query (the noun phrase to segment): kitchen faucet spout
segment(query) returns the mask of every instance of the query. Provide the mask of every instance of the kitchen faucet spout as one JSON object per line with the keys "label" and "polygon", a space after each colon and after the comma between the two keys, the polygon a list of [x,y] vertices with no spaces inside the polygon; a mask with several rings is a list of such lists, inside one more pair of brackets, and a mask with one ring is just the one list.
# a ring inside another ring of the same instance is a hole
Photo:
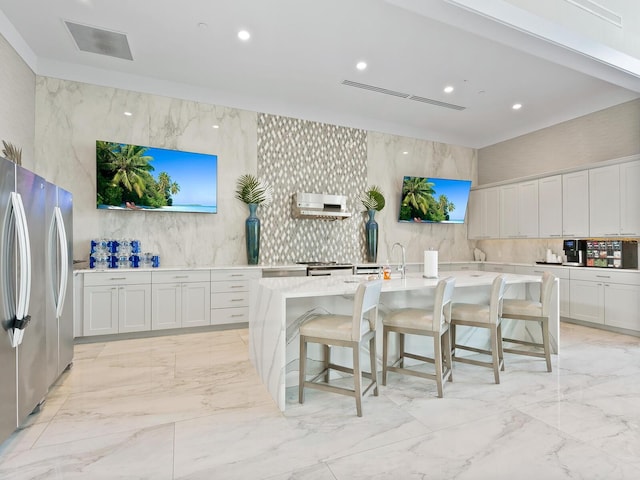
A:
{"label": "kitchen faucet spout", "polygon": [[401,243],[397,242],[393,244],[391,252],[391,256],[393,257],[393,252],[396,246],[399,246],[401,250],[401,263],[399,263],[397,269],[401,274],[401,278],[404,279],[406,278],[406,253],[405,248]]}

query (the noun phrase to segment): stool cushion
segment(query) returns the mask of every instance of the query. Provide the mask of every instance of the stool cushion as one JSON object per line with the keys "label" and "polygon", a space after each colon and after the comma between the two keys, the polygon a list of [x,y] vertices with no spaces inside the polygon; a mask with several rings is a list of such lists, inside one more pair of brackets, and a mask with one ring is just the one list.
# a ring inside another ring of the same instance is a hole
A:
{"label": "stool cushion", "polygon": [[524,315],[538,317],[542,316],[542,303],[528,300],[510,299],[503,299],[503,317],[508,318],[509,314],[520,315]]}
{"label": "stool cushion", "polygon": [[[300,328],[300,334],[305,336],[347,341],[352,341],[352,334],[353,320],[352,316],[342,315],[319,315],[305,322]],[[369,321],[363,318],[361,330],[364,334],[370,330]]]}
{"label": "stool cushion", "polygon": [[428,331],[432,331],[433,319],[433,313],[422,309],[407,308],[405,309],[396,310],[385,316],[383,320],[383,325],[390,326],[417,329]]}
{"label": "stool cushion", "polygon": [[489,305],[470,304],[462,303],[454,303],[452,308],[451,319],[453,321],[457,320],[490,323],[490,312]]}

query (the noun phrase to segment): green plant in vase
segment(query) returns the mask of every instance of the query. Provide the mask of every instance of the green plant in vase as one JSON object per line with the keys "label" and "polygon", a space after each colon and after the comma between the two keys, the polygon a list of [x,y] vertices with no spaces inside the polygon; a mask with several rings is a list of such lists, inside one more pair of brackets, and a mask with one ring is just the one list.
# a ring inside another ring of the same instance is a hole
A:
{"label": "green plant in vase", "polygon": [[369,217],[365,225],[366,241],[366,247],[367,261],[375,263],[377,260],[378,234],[378,225],[375,219],[375,212],[383,209],[385,205],[385,198],[380,188],[374,185],[369,187],[366,191],[361,194],[360,201],[367,212]]}
{"label": "green plant in vase", "polygon": [[271,185],[251,174],[245,174],[239,177],[236,186],[236,198],[240,200],[248,205],[250,214],[245,222],[246,242],[247,260],[249,265],[256,265],[259,261],[260,235],[260,220],[256,214],[258,205],[267,206],[271,204],[273,200],[273,189]]}

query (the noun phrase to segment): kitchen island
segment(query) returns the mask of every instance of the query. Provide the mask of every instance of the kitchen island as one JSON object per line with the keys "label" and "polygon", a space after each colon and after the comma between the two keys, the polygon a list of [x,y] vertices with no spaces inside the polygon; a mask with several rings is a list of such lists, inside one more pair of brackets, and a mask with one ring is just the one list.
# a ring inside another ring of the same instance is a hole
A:
{"label": "kitchen island", "polygon": [[[329,312],[334,313],[351,314],[353,296],[359,283],[367,280],[367,276],[330,276],[320,277],[266,278],[257,280],[251,290],[249,324],[249,350],[250,358],[264,384],[282,411],[286,409],[286,388],[296,386],[298,381],[299,325],[311,316]],[[438,279],[427,279],[418,274],[408,274],[406,279],[392,279],[383,282],[378,323],[380,332],[382,316],[391,309],[407,307],[430,308]],[[491,284],[499,273],[478,271],[452,271],[441,274],[457,278],[453,302],[479,302],[488,300]],[[506,287],[505,298],[537,298],[541,277],[533,275],[505,274]],[[540,331],[522,322],[508,320],[503,323],[503,334],[512,338],[541,341]],[[559,346],[558,280],[556,280],[553,297],[552,313],[549,326],[552,350],[557,354]],[[485,348],[489,345],[487,333],[459,327],[457,331],[459,342]],[[310,359],[320,360],[320,350],[309,349]],[[341,359],[340,352],[336,351],[337,358]],[[381,334],[377,339],[381,343]]]}

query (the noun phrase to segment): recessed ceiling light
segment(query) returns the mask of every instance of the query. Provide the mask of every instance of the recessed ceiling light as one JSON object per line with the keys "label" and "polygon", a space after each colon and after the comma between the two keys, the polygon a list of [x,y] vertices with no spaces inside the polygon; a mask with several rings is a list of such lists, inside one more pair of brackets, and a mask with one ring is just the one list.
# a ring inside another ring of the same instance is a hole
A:
{"label": "recessed ceiling light", "polygon": [[444,88],[444,92],[446,93],[450,93],[454,91],[454,87],[452,86],[447,86]]}
{"label": "recessed ceiling light", "polygon": [[410,153],[407,151],[403,151],[402,153],[403,155],[407,155]]}
{"label": "recessed ceiling light", "polygon": [[132,116],[132,113],[128,111],[125,111],[124,114],[126,116]]}
{"label": "recessed ceiling light", "polygon": [[512,109],[517,110],[521,109],[522,108],[522,104],[518,103],[515,103],[512,107]]}
{"label": "recessed ceiling light", "polygon": [[238,38],[243,41],[247,41],[249,40],[251,36],[249,32],[245,30],[240,30],[238,33]]}
{"label": "recessed ceiling light", "polygon": [[356,68],[361,71],[365,70],[367,67],[367,63],[363,61],[359,61],[356,65]]}
{"label": "recessed ceiling light", "polygon": [[213,129],[218,129],[219,127],[219,125],[215,124],[213,125],[212,126]]}

